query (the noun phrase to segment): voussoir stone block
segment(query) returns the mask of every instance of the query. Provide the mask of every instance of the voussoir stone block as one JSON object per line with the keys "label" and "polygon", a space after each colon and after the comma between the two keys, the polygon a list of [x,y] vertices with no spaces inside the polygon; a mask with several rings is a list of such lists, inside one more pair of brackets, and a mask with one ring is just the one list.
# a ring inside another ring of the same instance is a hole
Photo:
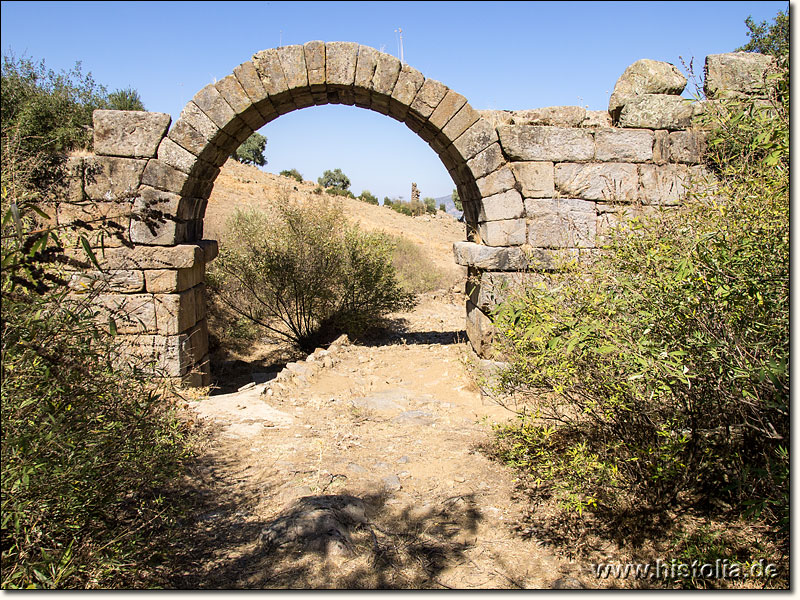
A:
{"label": "voussoir stone block", "polygon": [[279,97],[288,91],[288,85],[281,66],[277,49],[272,48],[260,51],[253,55],[252,61],[261,79],[262,84],[269,95]]}
{"label": "voussoir stone block", "polygon": [[511,189],[504,192],[493,195],[482,199],[478,216],[478,221],[496,221],[521,218],[524,214],[524,207],[522,198],[517,190]]}
{"label": "voussoir stone block", "polygon": [[213,261],[217,257],[219,253],[219,249],[217,240],[211,239],[206,239],[197,241],[197,245],[200,246],[203,251],[204,261],[207,264]]}
{"label": "voussoir stone block", "polygon": [[305,48],[301,45],[280,46],[277,50],[280,64],[282,68],[288,88],[291,90],[299,88],[307,88],[309,84],[308,77],[308,72],[305,60]]}
{"label": "voussoir stone block", "polygon": [[453,141],[463,134],[466,130],[480,119],[480,115],[466,102],[459,110],[447,123],[442,129],[442,132],[448,140]]}
{"label": "voussoir stone block", "polygon": [[117,201],[128,199],[132,200],[141,181],[148,160],[143,159],[123,158],[104,156],[90,156],[84,158],[84,181],[83,190],[86,197],[92,200]]}
{"label": "voussoir stone block", "polygon": [[94,154],[101,155],[140,158],[147,158],[154,157],[159,144],[166,133],[171,121],[171,116],[167,114],[140,111],[100,110],[94,110],[93,115],[94,141]]}
{"label": "voussoir stone block", "polygon": [[379,52],[373,48],[363,45],[359,47],[357,59],[354,83],[354,93],[356,106],[368,109],[371,105],[371,93],[372,83],[375,73],[379,56]]}
{"label": "voussoir stone block", "polygon": [[589,161],[595,156],[595,144],[593,134],[587,130],[571,128],[571,129],[547,126],[512,125],[498,127],[500,143],[507,156],[513,160],[528,161]]}
{"label": "voussoir stone block", "polygon": [[610,98],[608,111],[614,120],[618,119],[623,106],[638,96],[645,94],[657,94],[680,95],[686,86],[687,80],[673,64],[649,59],[641,59],[628,66],[616,83]]}
{"label": "voussoir stone block", "polygon": [[515,271],[525,269],[528,265],[528,260],[524,251],[519,247],[493,247],[471,242],[462,241],[453,243],[453,251],[456,263],[463,266],[500,271]]}
{"label": "voussoir stone block", "polygon": [[591,248],[595,246],[597,212],[594,202],[578,199],[560,198],[556,199],[525,199],[525,208],[529,221],[528,242],[532,247],[547,248]]}
{"label": "voussoir stone block", "polygon": [[352,42],[328,42],[326,45],[326,79],[328,87],[335,86],[348,87],[353,85],[355,77],[357,58],[359,45]]}
{"label": "voussoir stone block", "polygon": [[326,80],[326,45],[324,41],[316,40],[304,43],[304,58],[306,65],[309,84],[313,92],[325,90]]}
{"label": "voussoir stone block", "polygon": [[157,154],[158,159],[166,164],[187,174],[191,173],[198,161],[198,157],[168,137],[164,138],[159,146]]}
{"label": "voussoir stone block", "polygon": [[412,103],[417,93],[423,84],[425,79],[423,75],[417,70],[407,65],[402,65],[401,69],[391,95],[392,99],[406,108],[406,112]]}
{"label": "voussoir stone block", "polygon": [[518,246],[524,244],[526,240],[526,223],[524,219],[511,219],[507,220],[489,221],[478,224],[478,233],[482,242],[488,246]]}
{"label": "voussoir stone block", "polygon": [[535,162],[522,161],[511,163],[510,166],[516,179],[520,186],[522,195],[526,198],[552,198],[555,192],[554,181],[554,163],[549,161]]}
{"label": "voussoir stone block", "polygon": [[420,116],[427,119],[434,111],[442,100],[446,96],[448,89],[445,85],[435,80],[430,79],[426,79],[418,92],[411,105],[411,110]]}
{"label": "voussoir stone block", "polygon": [[191,195],[195,182],[189,175],[157,159],[150,159],[147,164],[144,170],[141,181],[142,185],[150,186],[157,189],[182,195]]}
{"label": "voussoir stone block", "polygon": [[241,129],[242,123],[238,118],[235,112],[222,96],[214,84],[209,84],[196,93],[192,100],[197,107],[212,120],[218,128],[234,138]]}
{"label": "voussoir stone block", "polygon": [[453,142],[453,146],[458,150],[461,160],[469,160],[493,144],[499,142],[495,128],[486,119],[480,119],[474,123],[461,135]]}
{"label": "voussoir stone block", "polygon": [[482,197],[487,197],[516,188],[516,180],[510,166],[505,166],[490,174],[478,180],[476,183]]}
{"label": "voussoir stone block", "polygon": [[555,187],[561,195],[573,198],[579,198],[587,200],[600,200],[608,202],[632,202],[637,199],[638,187],[638,174],[636,165],[627,163],[560,163],[555,166]]}
{"label": "voussoir stone block", "polygon": [[487,175],[498,169],[506,162],[499,143],[494,143],[471,159],[467,160],[467,166],[473,178],[478,179]]}
{"label": "voussoir stone block", "polygon": [[595,160],[606,162],[647,162],[653,159],[654,134],[652,130],[616,129],[600,129],[595,132],[596,151]]}
{"label": "voussoir stone block", "polygon": [[376,67],[372,82],[372,89],[377,95],[390,96],[399,77],[402,65],[398,59],[390,55],[383,53],[379,53],[377,60]]}
{"label": "voussoir stone block", "polygon": [[688,128],[691,124],[695,112],[693,104],[680,96],[653,94],[643,94],[633,99],[622,108],[619,120],[619,127],[677,130]]}
{"label": "voussoir stone block", "polygon": [[461,109],[467,103],[466,98],[452,90],[448,90],[445,96],[431,115],[428,120],[437,130],[442,130],[445,126]]}
{"label": "voussoir stone block", "polygon": [[761,95],[766,93],[766,76],[776,62],[772,56],[749,52],[734,52],[730,53],[707,55],[705,63],[705,76],[704,87],[707,97],[712,98],[728,95]]}

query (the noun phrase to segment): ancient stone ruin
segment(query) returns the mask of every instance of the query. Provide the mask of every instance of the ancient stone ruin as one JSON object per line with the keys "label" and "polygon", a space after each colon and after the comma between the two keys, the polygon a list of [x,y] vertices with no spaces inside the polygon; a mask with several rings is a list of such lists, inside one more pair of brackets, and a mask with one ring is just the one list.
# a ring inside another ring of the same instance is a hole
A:
{"label": "ancient stone ruin", "polygon": [[[680,98],[687,81],[671,64],[640,59],[625,71],[614,89],[608,111],[589,111],[579,107],[552,107],[520,111],[477,111],[463,96],[387,54],[352,42],[314,42],[260,51],[225,78],[198,91],[171,127],[169,114],[99,110],[94,113],[94,155],[69,159],[71,179],[65,204],[57,211],[59,221],[122,214],[116,235],[93,241],[102,271],[91,268],[75,274],[73,285],[77,291],[100,279],[106,287],[98,302],[125,315],[116,324],[132,350],[151,359],[158,372],[192,386],[208,385],[210,380],[204,282],[205,267],[217,254],[216,242],[203,239],[203,218],[209,194],[222,164],[253,132],[285,112],[330,103],[370,108],[405,124],[431,146],[447,168],[462,199],[467,227],[465,241],[454,244],[455,261],[467,267],[472,282],[467,303],[467,334],[479,356],[489,353],[492,336],[491,308],[501,299],[497,290],[535,270],[554,270],[565,255],[580,261],[592,256],[605,232],[626,216],[681,202],[689,182],[707,177],[699,163],[706,135],[692,123],[704,104]],[[742,52],[707,57],[705,88],[709,98],[730,94],[762,94],[769,57]]]}

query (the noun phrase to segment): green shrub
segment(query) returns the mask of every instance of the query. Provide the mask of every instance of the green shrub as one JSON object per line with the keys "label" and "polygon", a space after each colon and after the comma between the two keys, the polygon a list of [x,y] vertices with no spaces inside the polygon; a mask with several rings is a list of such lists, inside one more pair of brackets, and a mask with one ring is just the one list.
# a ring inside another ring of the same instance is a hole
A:
{"label": "green shrub", "polygon": [[[108,322],[98,323],[95,292],[79,296],[67,294],[68,273],[62,272],[64,231],[51,225],[44,210],[58,193],[48,156],[24,151],[31,147],[18,141],[19,123],[3,132],[2,163],[2,220],[0,285],[4,299],[0,305],[1,347],[0,428],[3,434],[0,452],[2,499],[0,535],[2,551],[2,588],[121,586],[132,579],[139,581],[137,562],[148,560],[150,539],[179,512],[168,489],[177,478],[188,446],[170,400],[151,381],[153,375],[134,359],[122,360],[123,350],[108,330]],[[74,226],[88,248],[85,228]],[[94,255],[88,251],[87,265]]]}
{"label": "green shrub", "polygon": [[427,197],[422,200],[425,206],[426,213],[435,214],[436,210],[435,199],[430,197]]}
{"label": "green shrub", "polygon": [[370,204],[376,205],[380,204],[378,198],[369,191],[369,190],[364,189],[358,198],[363,201]]}
{"label": "green shrub", "polygon": [[109,109],[133,111],[144,111],[146,110],[138,92],[131,88],[126,88],[117,90],[109,94],[107,101]]}
{"label": "green shrub", "polygon": [[709,111],[713,131],[707,162],[721,180],[715,190],[699,184],[684,207],[635,220],[615,233],[589,273],[565,270],[558,281],[532,288],[499,309],[496,320],[513,366],[502,376],[505,391],[525,394],[533,404],[520,425],[498,429],[506,443],[505,458],[526,468],[541,484],[540,493],[553,493],[574,510],[663,507],[682,498],[710,506],[723,501],[738,511],[784,527],[788,524],[789,194],[788,131],[788,68],[776,79],[770,109],[734,100]]}
{"label": "green shrub", "polygon": [[355,200],[355,195],[348,189],[344,189],[333,187],[325,189],[325,193],[332,196],[342,196],[351,198]]}
{"label": "green shrub", "polygon": [[357,336],[379,321],[386,313],[410,306],[413,297],[401,289],[391,262],[391,245],[385,235],[363,232],[346,221],[340,208],[325,200],[313,205],[286,204],[281,206],[277,219],[255,211],[237,212],[228,223],[228,229],[235,234],[229,243],[222,246],[220,254],[209,270],[208,281],[214,297],[239,314],[251,320],[278,337],[289,341],[304,350],[311,350],[342,333]]}
{"label": "green shrub", "polygon": [[298,170],[293,168],[289,170],[282,170],[279,174],[282,176],[294,179],[302,184],[303,178],[301,174],[300,174]]}

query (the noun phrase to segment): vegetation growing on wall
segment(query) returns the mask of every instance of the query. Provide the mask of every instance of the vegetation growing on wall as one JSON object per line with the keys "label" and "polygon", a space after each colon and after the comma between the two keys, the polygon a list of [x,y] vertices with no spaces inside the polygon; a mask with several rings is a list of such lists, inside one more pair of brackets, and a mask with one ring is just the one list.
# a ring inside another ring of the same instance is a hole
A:
{"label": "vegetation growing on wall", "polygon": [[710,105],[706,125],[712,129],[706,163],[720,181],[714,189],[697,185],[685,206],[634,221],[613,233],[587,279],[583,272],[566,272],[546,285],[534,286],[499,309],[496,318],[511,365],[502,377],[502,388],[527,402],[517,424],[497,428],[500,456],[530,476],[536,499],[556,498],[565,514],[599,517],[607,524],[620,516],[692,505],[729,520],[742,517],[768,526],[780,549],[788,552],[789,480],[789,108],[788,64],[782,59],[767,104],[738,99]]}

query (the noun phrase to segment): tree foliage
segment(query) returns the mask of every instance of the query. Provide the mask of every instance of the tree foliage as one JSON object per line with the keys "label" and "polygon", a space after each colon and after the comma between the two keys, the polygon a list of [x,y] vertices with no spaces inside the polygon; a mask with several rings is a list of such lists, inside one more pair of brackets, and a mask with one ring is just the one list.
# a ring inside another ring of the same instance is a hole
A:
{"label": "tree foliage", "polygon": [[765,21],[757,24],[749,15],[745,21],[748,30],[747,34],[750,39],[747,44],[737,48],[737,51],[757,52],[778,57],[788,57],[790,46],[790,23],[788,9],[784,11],[779,11],[771,24]]}
{"label": "tree foliage", "polygon": [[454,203],[455,207],[458,211],[463,211],[463,206],[457,190],[457,189],[454,188],[452,192],[452,199]]}
{"label": "tree foliage", "polygon": [[267,165],[267,161],[264,155],[264,151],[267,143],[267,138],[255,131],[231,156],[240,163],[261,166]]}
{"label": "tree foliage", "polygon": [[124,89],[119,89],[109,94],[107,100],[107,108],[115,110],[140,111],[146,111],[145,107],[138,92],[132,88],[129,87]]}
{"label": "tree foliage", "polygon": [[324,188],[332,188],[340,190],[348,190],[351,184],[350,179],[338,168],[331,170],[325,170],[322,176],[318,178],[318,183]]}

